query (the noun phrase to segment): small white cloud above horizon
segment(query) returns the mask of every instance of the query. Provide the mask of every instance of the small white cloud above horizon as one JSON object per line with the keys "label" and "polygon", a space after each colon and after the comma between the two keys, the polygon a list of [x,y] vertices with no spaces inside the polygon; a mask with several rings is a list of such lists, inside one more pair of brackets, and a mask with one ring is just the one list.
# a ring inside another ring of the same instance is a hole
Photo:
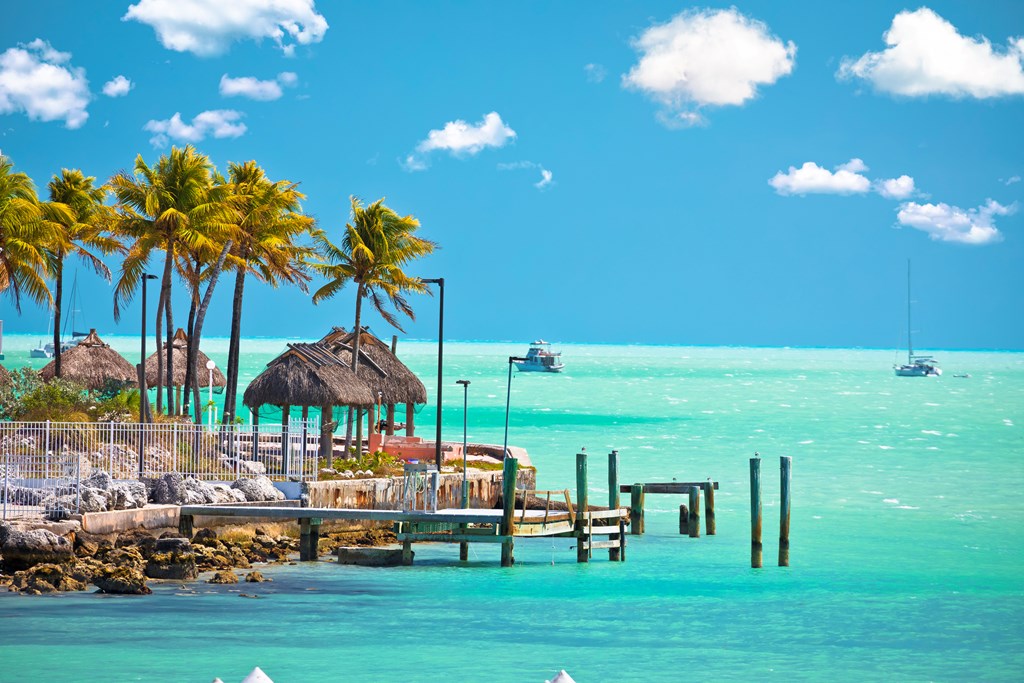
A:
{"label": "small white cloud above horizon", "polygon": [[587,81],[591,83],[599,83],[603,82],[607,74],[607,69],[602,65],[594,63],[587,63],[584,67],[585,76]]}
{"label": "small white cloud above horizon", "polygon": [[428,166],[426,155],[437,150],[448,151],[455,157],[472,156],[489,147],[500,148],[516,137],[516,132],[504,123],[497,112],[489,112],[478,124],[469,124],[462,120],[449,121],[443,128],[429,131],[426,139],[417,144],[415,153],[408,155],[402,166],[409,171],[425,170]]}
{"label": "small white cloud above horizon", "polygon": [[542,190],[547,188],[552,184],[553,180],[552,181],[553,176],[552,172],[546,169],[541,168],[541,180],[534,184],[535,187]]}
{"label": "small white cloud above horizon", "polygon": [[133,89],[135,85],[131,80],[122,75],[119,75],[105,83],[102,89],[103,94],[109,97],[119,97],[127,95],[129,91]]}
{"label": "small white cloud above horizon", "polygon": [[966,210],[943,203],[931,204],[904,203],[898,208],[897,219],[899,225],[911,227],[927,233],[932,240],[977,245],[987,244],[1000,241],[1004,238],[995,225],[995,217],[1011,215],[1017,211],[1017,203],[1006,206],[1000,204],[989,198],[984,205]]}
{"label": "small white cloud above horizon", "polygon": [[1008,186],[1017,183],[1021,182],[1021,176],[1017,175],[1014,175],[1004,181],[1004,185]]}
{"label": "small white cloud above horizon", "polygon": [[786,173],[779,172],[767,182],[781,195],[801,195],[815,193],[840,194],[859,194],[869,192],[872,182],[860,172],[868,170],[861,159],[855,158],[835,168],[834,172],[819,166],[815,162],[807,161],[799,168],[790,166]]}
{"label": "small white cloud above horizon", "polygon": [[79,129],[88,119],[87,107],[91,98],[85,68],[70,66],[71,54],[58,51],[41,38],[8,49],[0,55],[0,114],[24,112],[30,120],[46,121],[63,120],[68,129]]}
{"label": "small white cloud above horizon", "polygon": [[200,142],[209,135],[215,138],[234,138],[243,135],[248,129],[240,120],[245,114],[232,110],[211,110],[202,112],[194,117],[191,123],[185,123],[177,112],[168,120],[149,120],[142,129],[155,134],[149,141],[156,148],[165,147],[172,140],[194,143]]}
{"label": "small white cloud above horizon", "polygon": [[262,80],[252,77],[243,77],[233,78],[226,74],[222,75],[219,85],[219,93],[225,97],[240,96],[259,101],[272,101],[280,98],[283,94],[281,86],[293,86],[297,81],[297,74],[290,72],[284,72],[279,74],[276,80]]}
{"label": "small white cloud above horizon", "polygon": [[540,171],[541,177],[539,181],[534,183],[534,187],[544,190],[550,187],[553,183],[553,175],[551,171],[545,168],[541,164],[531,161],[520,161],[516,162],[505,162],[496,164],[499,171],[510,171],[536,169]]}
{"label": "small white cloud above horizon", "polygon": [[1024,37],[1009,38],[1006,49],[995,49],[985,36],[974,38],[961,35],[955,26],[928,8],[923,7],[914,11],[902,11],[895,15],[890,27],[883,36],[887,48],[878,52],[868,52],[856,59],[844,57],[836,74],[838,80],[862,79],[872,84],[877,90],[895,95],[911,97],[941,95],[957,98],[973,97],[979,99],[1024,94]]}
{"label": "small white cloud above horizon", "polygon": [[888,199],[904,199],[914,195],[916,191],[914,179],[907,175],[902,175],[897,178],[887,179],[876,181],[875,186],[876,191],[882,196]]}
{"label": "small white cloud above horizon", "polygon": [[323,16],[317,13],[314,0],[232,0],[228,3],[221,0],[141,0],[130,6],[121,21],[135,21],[152,26],[164,48],[179,52],[191,52],[204,58],[226,53],[233,42],[248,39],[259,42],[266,38],[271,39],[285,56],[293,56],[296,45],[308,45],[321,42],[329,26]]}
{"label": "small white cloud above horizon", "polygon": [[748,17],[734,8],[726,10],[686,10],[665,23],[652,25],[631,43],[640,55],[639,61],[622,78],[623,87],[640,91],[666,108],[668,113],[657,118],[670,127],[679,127],[704,122],[696,110],[706,106],[740,106],[757,96],[759,87],[770,85],[793,71],[797,46],[791,41],[784,42],[773,34],[765,23]]}

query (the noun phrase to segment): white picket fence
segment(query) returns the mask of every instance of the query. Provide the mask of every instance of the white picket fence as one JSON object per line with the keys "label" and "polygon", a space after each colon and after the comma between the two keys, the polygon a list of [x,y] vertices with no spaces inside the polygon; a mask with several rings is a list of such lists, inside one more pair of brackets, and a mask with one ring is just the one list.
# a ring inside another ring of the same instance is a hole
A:
{"label": "white picket fence", "polygon": [[43,510],[45,499],[77,493],[79,481],[99,471],[106,471],[114,480],[132,480],[157,477],[172,472],[206,481],[232,481],[238,478],[264,475],[275,481],[315,481],[319,454],[320,427],[317,419],[290,421],[287,426],[275,424],[216,426],[212,429],[189,423],[136,424],[122,423],[0,422],[0,468],[4,518],[21,513],[35,514]]}

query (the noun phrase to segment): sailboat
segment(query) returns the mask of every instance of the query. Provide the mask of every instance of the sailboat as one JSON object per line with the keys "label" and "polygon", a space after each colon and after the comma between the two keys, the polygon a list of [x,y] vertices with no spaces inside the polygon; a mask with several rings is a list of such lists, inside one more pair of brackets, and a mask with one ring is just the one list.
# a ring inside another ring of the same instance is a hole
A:
{"label": "sailboat", "polygon": [[[81,308],[77,308],[80,304],[77,287],[77,272],[76,270],[69,298],[72,305],[70,320],[71,332],[71,341],[66,340],[68,323],[66,318],[60,346],[62,354],[68,350],[88,335],[88,333],[77,331],[75,327],[76,314],[81,312]],[[53,358],[55,354],[55,348],[52,340],[45,343],[40,342],[38,346],[30,350],[29,354],[31,358]],[[48,327],[52,330],[54,322],[54,316],[52,308]]]}
{"label": "sailboat", "polygon": [[936,360],[932,356],[914,355],[912,341],[911,310],[911,273],[910,262],[908,258],[907,269],[907,320],[908,356],[906,364],[894,364],[894,371],[897,377],[917,377],[940,376],[942,372]]}

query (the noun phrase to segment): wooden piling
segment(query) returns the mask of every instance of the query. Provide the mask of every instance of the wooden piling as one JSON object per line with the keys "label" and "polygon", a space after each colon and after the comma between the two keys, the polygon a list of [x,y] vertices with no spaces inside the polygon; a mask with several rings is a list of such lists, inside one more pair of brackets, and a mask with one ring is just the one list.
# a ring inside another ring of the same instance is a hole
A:
{"label": "wooden piling", "polygon": [[186,538],[191,539],[194,534],[194,521],[192,515],[180,515],[178,527],[180,533]]}
{"label": "wooden piling", "polygon": [[321,519],[317,518],[299,518],[300,530],[300,561],[316,561],[319,556],[318,548]]}
{"label": "wooden piling", "polygon": [[617,559],[621,562],[626,562],[626,549],[627,543],[625,521],[621,516],[618,523],[619,529],[619,554]]}
{"label": "wooden piling", "polygon": [[700,538],[700,499],[701,487],[694,486],[690,488],[689,495],[688,535],[692,538]]}
{"label": "wooden piling", "polygon": [[[609,508],[613,510],[618,510],[620,506],[620,494],[618,480],[618,450],[612,450],[608,455]],[[619,547],[609,548],[609,561],[618,561],[620,556],[620,551]],[[620,535],[612,535],[609,540],[619,540]]]}
{"label": "wooden piling", "polygon": [[515,508],[516,482],[518,470],[518,459],[505,457],[503,465],[503,500],[503,513],[500,531],[508,540],[502,542],[501,559],[501,567],[508,567],[514,565],[514,524],[513,517]]}
{"label": "wooden piling", "polygon": [[789,539],[791,504],[791,466],[792,458],[788,456],[780,456],[781,494],[780,533],[778,566],[789,567],[789,552],[790,546]]}
{"label": "wooden piling", "polygon": [[759,568],[763,567],[762,554],[762,515],[760,473],[760,457],[750,458],[751,524],[751,568]]}
{"label": "wooden piling", "polygon": [[686,504],[681,504],[679,507],[679,535],[687,535],[689,532],[689,512]]}
{"label": "wooden piling", "polygon": [[577,541],[577,562],[589,562],[589,552],[588,543],[590,535],[587,525],[586,513],[589,505],[588,496],[588,482],[587,453],[578,453],[576,457],[576,474],[577,504],[575,526]]}
{"label": "wooden piling", "polygon": [[707,483],[703,485],[703,489],[705,497],[705,508],[706,530],[707,535],[716,535],[716,528],[714,504],[714,492],[715,488],[713,482],[709,479]]}
{"label": "wooden piling", "polygon": [[630,517],[631,529],[630,533],[634,535],[642,535],[644,532],[644,485],[638,483],[632,485],[631,492],[631,498]]}

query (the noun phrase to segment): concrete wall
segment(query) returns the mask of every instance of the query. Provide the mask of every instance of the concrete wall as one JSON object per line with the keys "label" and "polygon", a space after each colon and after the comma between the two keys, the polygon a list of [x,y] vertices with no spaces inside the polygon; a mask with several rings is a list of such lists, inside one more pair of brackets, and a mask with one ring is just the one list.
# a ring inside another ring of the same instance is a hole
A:
{"label": "concrete wall", "polygon": [[[403,477],[392,478],[377,478],[311,482],[304,484],[304,490],[309,496],[309,507],[377,509],[401,509]],[[468,475],[471,508],[496,508],[500,498],[502,489],[502,471],[470,471]],[[455,474],[445,473],[440,476],[438,503],[439,508],[461,507],[462,472]],[[517,477],[517,488],[535,489],[536,474],[534,470],[520,470]]]}

